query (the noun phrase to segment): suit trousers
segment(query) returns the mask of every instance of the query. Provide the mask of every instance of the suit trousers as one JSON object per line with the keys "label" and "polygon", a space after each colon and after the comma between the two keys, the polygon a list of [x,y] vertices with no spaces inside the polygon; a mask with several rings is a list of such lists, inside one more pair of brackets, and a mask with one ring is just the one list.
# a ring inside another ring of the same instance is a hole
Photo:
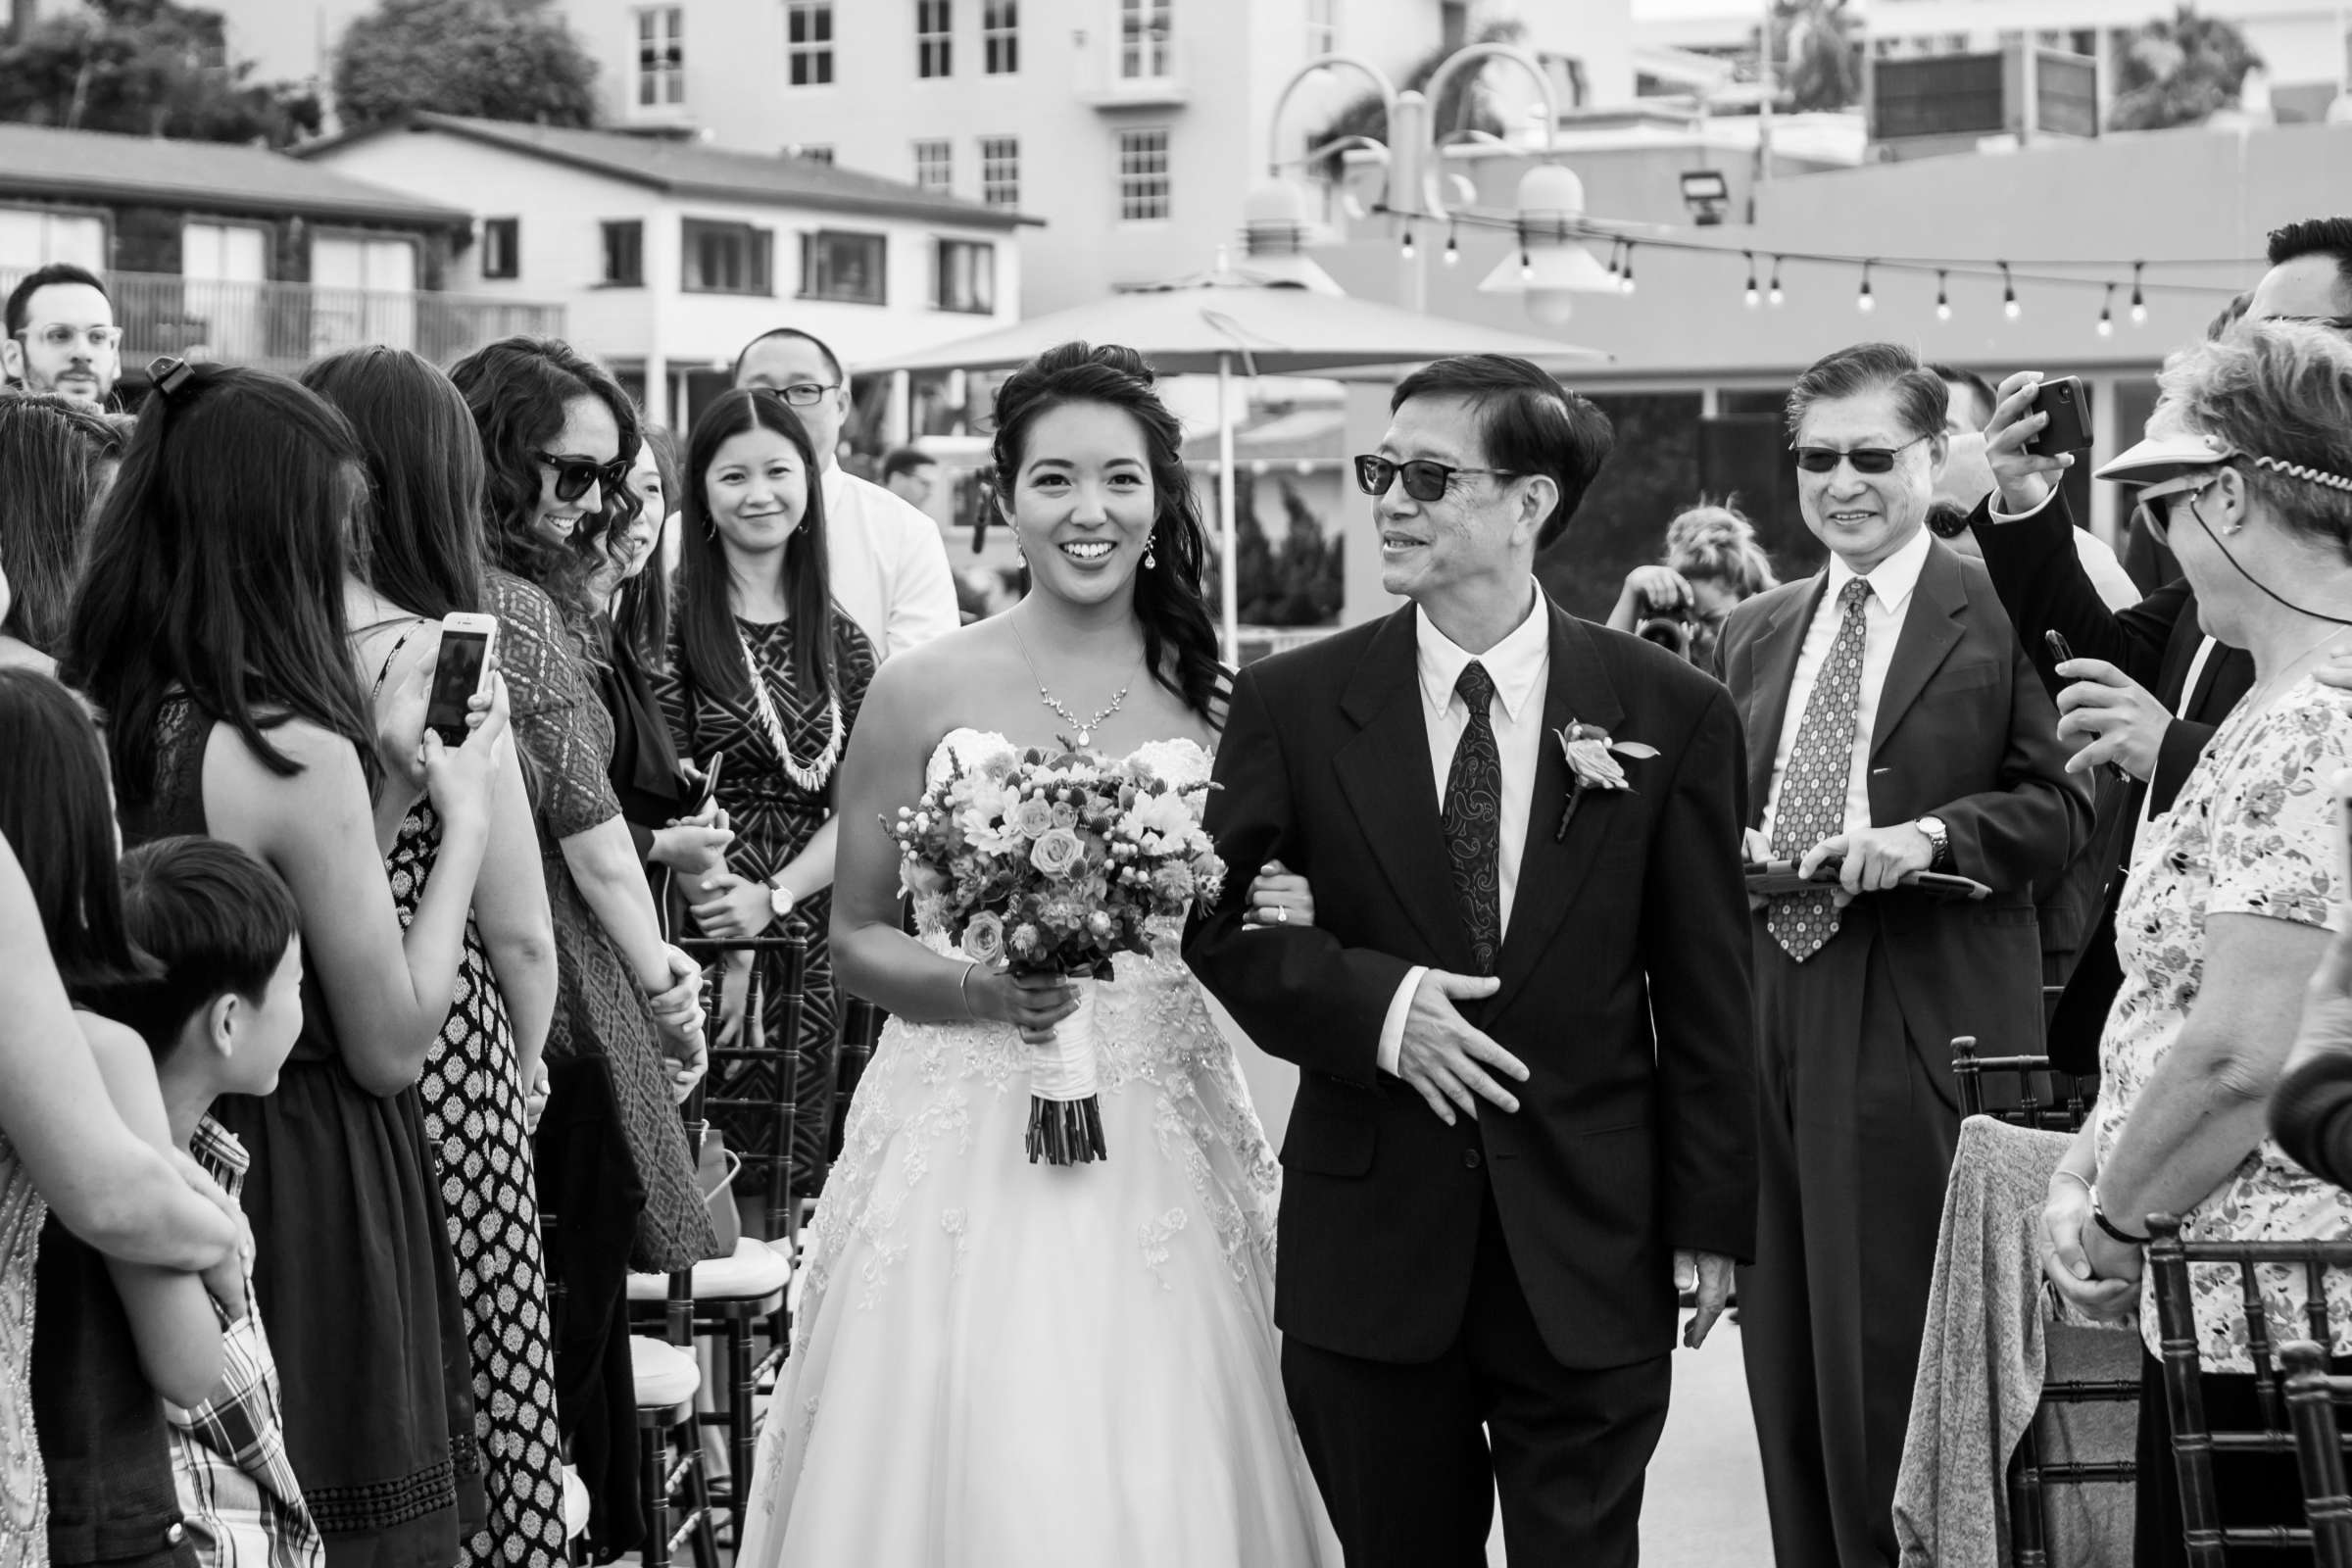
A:
{"label": "suit trousers", "polygon": [[1645,1468],[1663,1430],[1672,1379],[1669,1355],[1601,1370],[1564,1368],[1548,1352],[1519,1285],[1490,1186],[1484,1197],[1473,1277],[1463,1320],[1452,1344],[1433,1362],[1397,1365],[1340,1354],[1287,1336],[1282,1355],[1286,1390],[1304,1448],[1350,1568],[1484,1568],[1495,1495],[1500,1494],[1506,1554],[1511,1562],[1576,1564],[1580,1568],[1633,1568],[1639,1556],[1639,1525]]}
{"label": "suit trousers", "polygon": [[1914,1040],[1904,1025],[1879,923],[1867,896],[1845,908],[1839,931],[1807,963],[1795,964],[1754,916],[1760,1116],[1757,1263],[1740,1270],[1740,1328],[1751,1404],[1758,1434],[1776,1559],[1783,1568],[1888,1568],[1898,1559],[1890,1509],[1905,1438],[1944,1198],[1960,1122],[1947,1042]]}

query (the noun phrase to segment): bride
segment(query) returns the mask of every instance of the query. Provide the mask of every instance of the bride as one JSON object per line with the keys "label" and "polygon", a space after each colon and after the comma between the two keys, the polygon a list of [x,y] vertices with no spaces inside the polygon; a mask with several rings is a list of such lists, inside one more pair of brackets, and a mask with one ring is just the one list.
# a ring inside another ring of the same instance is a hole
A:
{"label": "bride", "polygon": [[1012,374],[996,398],[995,485],[1032,576],[1019,607],[890,660],[869,689],[844,767],[832,943],[842,984],[893,1014],[859,1088],[814,1227],[795,1344],[764,1424],[738,1562],[745,1568],[856,1563],[867,1568],[1249,1564],[1255,1568],[1336,1568],[1341,1557],[1289,1415],[1271,1318],[1278,1172],[1238,1067],[1166,931],[1153,957],[1120,956],[1095,1006],[1106,1162],[1061,1166],[1028,1162],[1029,1054],[1076,1004],[1066,985],[970,963],[935,932],[902,934],[896,847],[881,825],[953,758],[1060,743],[1146,760],[1171,784],[1206,786],[1222,705],[1213,628],[1202,598],[1202,533],[1180,458],[1180,430],[1133,350],[1064,344]]}

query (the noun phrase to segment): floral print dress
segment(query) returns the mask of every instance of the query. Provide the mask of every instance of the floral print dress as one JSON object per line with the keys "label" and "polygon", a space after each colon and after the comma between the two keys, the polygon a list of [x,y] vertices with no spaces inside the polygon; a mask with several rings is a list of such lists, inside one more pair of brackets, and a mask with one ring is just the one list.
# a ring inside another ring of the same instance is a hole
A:
{"label": "floral print dress", "polygon": [[[2352,761],[2352,697],[2307,677],[2259,710],[2242,704],[2218,730],[2170,812],[2152,822],[2119,906],[2116,930],[2125,978],[2103,1035],[2101,1092],[2094,1117],[2097,1160],[2106,1165],[2143,1090],[2181,1032],[2201,988],[2210,916],[2240,913],[2331,930],[2341,925],[2345,850],[2332,782]],[[2268,1137],[2183,1219],[2182,1237],[2190,1241],[2338,1238],[2352,1236],[2352,1195],[2305,1170]],[[2251,1373],[2238,1270],[2232,1265],[2198,1265],[2190,1270],[2201,1356],[2209,1372]],[[2301,1270],[2266,1266],[2260,1270],[2273,1344],[2307,1337]],[[2328,1285],[2337,1354],[2352,1348],[2352,1279],[2336,1271]],[[2153,1302],[2143,1302],[2139,1323],[2150,1354],[2161,1352]]]}

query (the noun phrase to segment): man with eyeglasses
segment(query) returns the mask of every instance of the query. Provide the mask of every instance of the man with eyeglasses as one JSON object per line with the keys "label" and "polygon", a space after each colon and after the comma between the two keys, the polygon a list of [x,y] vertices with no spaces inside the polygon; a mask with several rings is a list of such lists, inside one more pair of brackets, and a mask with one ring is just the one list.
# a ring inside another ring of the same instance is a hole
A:
{"label": "man with eyeglasses", "polygon": [[755,338],[739,355],[733,373],[734,386],[772,389],[788,404],[807,429],[820,465],[832,594],[837,605],[859,625],[883,659],[938,636],[961,624],[954,582],[940,529],[930,517],[889,490],[848,472],[838,462],[838,448],[851,405],[849,379],[836,353],[813,334],[786,326]]}
{"label": "man with eyeglasses", "polygon": [[115,321],[110,298],[97,275],[71,264],[52,264],[28,273],[11,292],[5,306],[6,340],[0,343],[0,368],[19,390],[59,394],[103,410],[108,407],[121,371],[121,332]]}
{"label": "man with eyeglasses", "polygon": [[[1821,573],[1751,598],[1731,612],[1719,646],[1720,670],[1745,717],[1752,860],[1787,863],[1800,883],[1760,893],[1751,921],[1760,1103],[1757,1261],[1740,1273],[1742,1343],[1778,1563],[1890,1568],[1898,1556],[1891,1508],[1925,1323],[1938,1229],[1960,1120],[1949,1044],[1959,1034],[1998,1043],[2038,1040],[2041,1017],[2035,884],[2056,878],[2087,842],[2092,808],[2054,735],[2057,715],[1980,565],[1959,557],[1924,527],[1946,446],[1942,382],[1903,347],[1865,343],[1817,361],[1789,392],[1788,416],[1802,517],[1832,555]],[[1943,899],[1915,881],[1930,871],[1970,879],[1991,890],[1981,902]]]}
{"label": "man with eyeglasses", "polygon": [[[2178,577],[2131,608],[2111,612],[2082,571],[2071,545],[2079,530],[2056,479],[2074,458],[2042,458],[2023,450],[2043,422],[2031,409],[2039,375],[2022,371],[2005,380],[1984,433],[1997,488],[1972,518],[1985,565],[2049,689],[2059,701],[2069,738],[2085,743],[2072,765],[2084,772],[2111,764],[2131,781],[2108,858],[2102,916],[2051,1018],[2047,1048],[2055,1065],[2079,1073],[2097,1071],[2099,1039],[2122,977],[2114,943],[2114,911],[2132,863],[2140,828],[2168,809],[2218,726],[2253,683],[2251,657],[2202,634],[2193,591]],[[2269,269],[2247,300],[2245,315],[2258,318],[2296,318],[2352,331],[2352,218],[2332,216],[2289,223],[2268,236]],[[2078,657],[2061,674],[2042,639],[2054,629]],[[2226,312],[2216,330],[2234,324]]]}

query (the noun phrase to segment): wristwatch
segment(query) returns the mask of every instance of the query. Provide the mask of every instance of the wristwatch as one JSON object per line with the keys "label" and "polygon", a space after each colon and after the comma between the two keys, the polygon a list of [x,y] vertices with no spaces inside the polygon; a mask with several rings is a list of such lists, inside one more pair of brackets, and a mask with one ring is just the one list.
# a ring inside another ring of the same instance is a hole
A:
{"label": "wristwatch", "polygon": [[768,884],[771,911],[774,918],[779,921],[789,916],[797,902],[796,896],[777,880],[769,879]]}
{"label": "wristwatch", "polygon": [[1939,817],[1931,814],[1918,817],[1913,825],[1930,840],[1932,848],[1931,870],[1944,870],[1951,862],[1951,852],[1948,831],[1945,824]]}

